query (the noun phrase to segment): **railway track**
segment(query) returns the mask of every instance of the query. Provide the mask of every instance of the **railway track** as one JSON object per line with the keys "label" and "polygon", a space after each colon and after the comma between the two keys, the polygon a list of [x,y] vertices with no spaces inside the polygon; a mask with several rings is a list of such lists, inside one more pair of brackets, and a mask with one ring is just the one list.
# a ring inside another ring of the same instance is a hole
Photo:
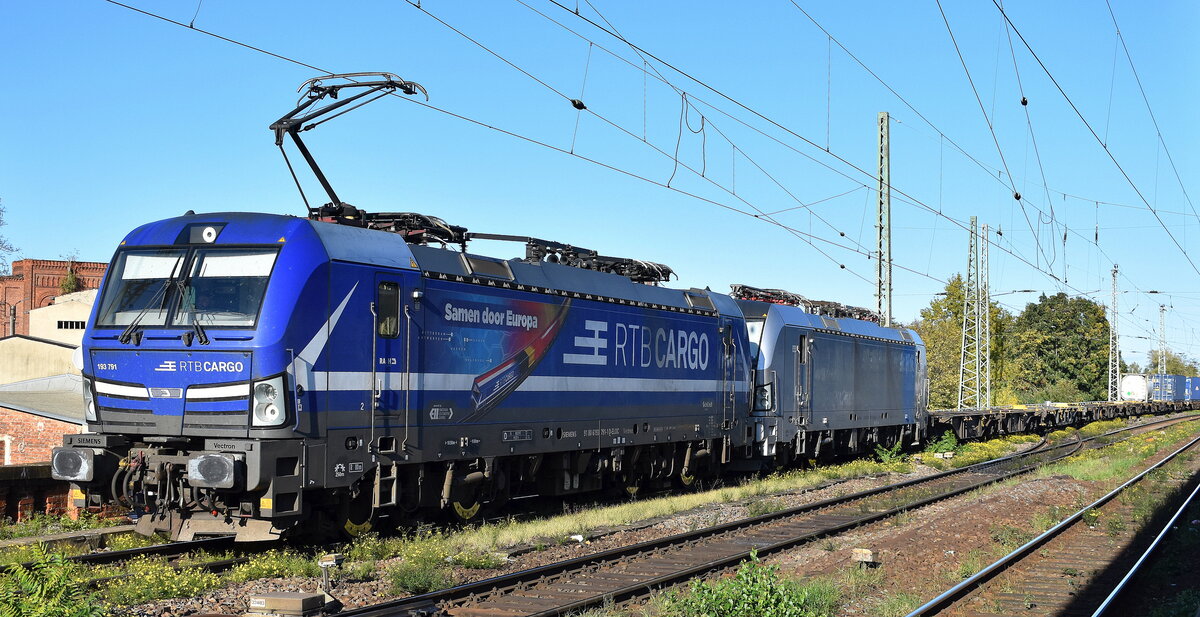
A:
{"label": "railway track", "polygon": [[[216,550],[233,546],[233,536],[219,536],[184,542],[173,542],[135,548],[109,551],[101,551],[65,557],[67,561],[89,565],[105,565],[128,560],[138,556],[159,556],[169,558],[179,557],[192,552],[203,550]],[[32,566],[32,562],[25,562],[20,565],[27,568]]]}
{"label": "railway track", "polygon": [[1043,443],[1030,451],[922,478],[611,550],[435,592],[348,611],[341,615],[356,617],[447,614],[459,617],[502,617],[524,615],[543,617],[568,614],[604,604],[625,602],[674,585],[738,565],[753,554],[767,555],[961,494],[1015,476],[1070,455],[1089,445],[1107,445],[1106,439],[1120,433],[1135,433],[1189,420],[1185,418],[1160,421],[1119,430],[1096,437],[1054,445]]}
{"label": "railway track", "polygon": [[[1032,540],[910,613],[908,617],[995,617],[1014,614],[1060,616],[1118,614],[1106,611],[1141,559],[1135,561],[1140,546],[1145,544],[1144,534],[1126,524],[1146,495],[1166,499],[1181,483],[1153,481],[1155,473],[1185,452],[1200,450],[1199,436],[1162,460]],[[1183,484],[1194,483],[1191,474]]]}
{"label": "railway track", "polygon": [[[1148,606],[1163,598],[1152,599],[1147,595],[1150,572],[1157,565],[1170,565],[1155,563],[1160,560],[1169,561],[1171,557],[1163,554],[1170,543],[1186,541],[1181,536],[1188,532],[1180,525],[1195,525],[1189,513],[1194,516],[1200,513],[1200,482],[1192,482],[1196,485],[1185,498],[1171,517],[1159,529],[1148,547],[1130,568],[1093,614],[1096,617],[1114,616],[1143,613]],[[1185,543],[1183,548],[1177,548],[1177,551],[1187,551]]]}

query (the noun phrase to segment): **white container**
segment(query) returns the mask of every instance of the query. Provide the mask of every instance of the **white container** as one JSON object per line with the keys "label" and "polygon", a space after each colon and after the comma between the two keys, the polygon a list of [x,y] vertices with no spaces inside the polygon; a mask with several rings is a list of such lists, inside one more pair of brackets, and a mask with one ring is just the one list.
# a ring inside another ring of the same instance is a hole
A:
{"label": "white container", "polygon": [[1130,401],[1145,402],[1149,400],[1149,389],[1146,375],[1138,374],[1130,374],[1122,376],[1120,387],[1120,398],[1124,401]]}

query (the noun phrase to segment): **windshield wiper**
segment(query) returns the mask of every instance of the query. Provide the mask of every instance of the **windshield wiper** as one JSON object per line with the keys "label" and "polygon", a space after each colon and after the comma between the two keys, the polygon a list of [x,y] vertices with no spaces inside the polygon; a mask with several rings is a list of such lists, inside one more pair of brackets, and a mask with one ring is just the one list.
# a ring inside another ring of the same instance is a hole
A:
{"label": "windshield wiper", "polygon": [[[210,341],[203,326],[200,322],[200,313],[194,305],[194,301],[191,309],[192,315],[192,332],[185,332],[181,337],[185,345],[190,347],[194,337],[202,345],[208,345]],[[181,300],[181,307],[177,312],[181,314],[176,317],[181,316],[183,308],[182,305],[187,299],[187,292],[189,288],[190,276],[176,281],[176,286],[177,292]]]}
{"label": "windshield wiper", "polygon": [[135,346],[139,345],[142,337],[140,329],[140,325],[141,321],[151,308],[157,301],[160,308],[165,297],[166,291],[172,283],[179,283],[173,277],[164,280],[162,284],[149,301],[137,314],[130,322],[118,338],[118,341],[123,344],[127,344],[132,341]]}
{"label": "windshield wiper", "polygon": [[[210,341],[197,315],[193,321],[193,330],[197,339],[201,345],[208,345]],[[190,346],[190,340],[188,342]]]}

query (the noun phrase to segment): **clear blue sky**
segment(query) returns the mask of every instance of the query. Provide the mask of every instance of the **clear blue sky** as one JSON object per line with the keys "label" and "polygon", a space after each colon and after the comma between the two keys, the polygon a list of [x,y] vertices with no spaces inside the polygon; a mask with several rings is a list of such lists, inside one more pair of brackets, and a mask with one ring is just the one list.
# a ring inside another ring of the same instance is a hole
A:
{"label": "clear blue sky", "polygon": [[[428,87],[432,105],[747,212],[773,212],[782,227],[397,98],[381,100],[305,135],[343,200],[370,211],[424,211],[477,231],[531,235],[671,265],[681,284],[725,291],[731,282],[784,288],[812,297],[874,307],[873,223],[876,113],[891,112],[892,184],[925,207],[893,197],[894,257],[896,302],[897,317],[911,321],[966,261],[965,222],[971,214],[1003,232],[991,249],[991,283],[996,293],[1022,289],[1083,293],[1107,303],[1111,262],[1122,264],[1121,328],[1126,359],[1143,363],[1164,301],[1171,348],[1199,357],[1200,276],[1035,61],[990,0],[944,1],[945,13],[996,136],[994,141],[935,2],[796,2],[916,109],[916,113],[866,72],[787,0],[735,3],[579,1],[579,17],[545,0],[474,2],[423,1],[421,7],[590,109],[579,115],[566,100],[403,1],[339,3],[129,0],[142,9],[333,72],[390,71]],[[297,85],[319,72],[98,0],[0,3],[0,136],[0,191],[9,224],[0,231],[28,258],[56,258],[77,249],[81,259],[106,261],[123,235],[137,224],[193,211],[248,210],[302,215],[304,209],[266,126],[295,105]],[[1112,0],[1117,21],[1180,178],[1169,164],[1104,2],[1008,1],[1008,16],[1189,255],[1200,267],[1200,217],[1184,193],[1199,200],[1200,132],[1192,119],[1198,92],[1200,4],[1188,1],[1146,3]],[[808,144],[651,59],[647,65],[626,45],[582,20],[609,21],[624,37],[812,142]],[[998,297],[1016,310],[1037,295],[1016,292]],[[481,252],[512,257],[519,247],[479,244]],[[680,128],[681,95],[688,92],[690,128]],[[304,174],[309,199],[322,202],[320,187]],[[1013,198],[1010,181],[1025,198],[1024,211]]]}

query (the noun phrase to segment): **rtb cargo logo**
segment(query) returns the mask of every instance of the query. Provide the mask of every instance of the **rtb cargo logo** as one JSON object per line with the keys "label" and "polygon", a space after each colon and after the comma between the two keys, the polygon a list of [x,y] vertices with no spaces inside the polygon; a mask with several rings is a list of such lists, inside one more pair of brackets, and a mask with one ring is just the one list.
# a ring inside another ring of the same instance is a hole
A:
{"label": "rtb cargo logo", "polygon": [[153,369],[157,372],[202,372],[241,373],[246,369],[243,361],[207,361],[185,360],[180,361],[166,360]]}
{"label": "rtb cargo logo", "polygon": [[706,370],[710,359],[710,341],[707,333],[679,329],[653,328],[637,324],[611,323],[597,320],[585,320],[584,327],[588,336],[574,336],[575,353],[563,353],[562,360],[565,364],[612,366],[671,368],[695,370]]}

